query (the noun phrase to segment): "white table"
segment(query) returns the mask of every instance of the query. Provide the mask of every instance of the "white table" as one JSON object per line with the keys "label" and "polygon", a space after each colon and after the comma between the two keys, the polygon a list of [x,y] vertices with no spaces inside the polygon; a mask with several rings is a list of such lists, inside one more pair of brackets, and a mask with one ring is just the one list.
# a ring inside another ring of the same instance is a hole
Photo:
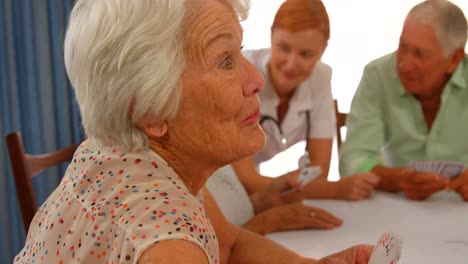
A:
{"label": "white table", "polygon": [[363,243],[376,244],[381,234],[387,231],[394,232],[403,242],[402,254],[398,264],[439,264],[443,263],[456,264],[468,264],[468,202],[463,202],[461,198],[453,193],[434,194],[429,200],[421,202],[411,201],[398,194],[377,192],[368,200],[354,202],[330,200],[306,200],[305,204],[326,209],[344,220],[343,226],[333,230],[308,230],[283,232],[270,234],[268,237],[292,250],[309,257],[319,258],[341,250],[353,245]]}

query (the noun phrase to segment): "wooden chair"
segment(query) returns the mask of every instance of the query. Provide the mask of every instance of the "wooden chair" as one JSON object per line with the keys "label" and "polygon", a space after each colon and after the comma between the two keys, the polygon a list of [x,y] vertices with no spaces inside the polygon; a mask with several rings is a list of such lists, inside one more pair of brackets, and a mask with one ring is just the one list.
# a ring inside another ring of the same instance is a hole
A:
{"label": "wooden chair", "polygon": [[337,99],[334,100],[334,105],[336,116],[336,127],[337,145],[337,149],[339,154],[342,142],[341,128],[345,126],[346,126],[347,113],[345,113],[339,112]]}
{"label": "wooden chair", "polygon": [[35,193],[32,182],[33,177],[37,175],[44,170],[64,162],[72,160],[75,151],[80,144],[75,144],[59,150],[49,153],[34,155],[29,154],[25,152],[22,139],[20,132],[12,132],[6,136],[6,142],[8,149],[10,161],[14,177],[18,199],[21,211],[25,231],[28,232],[30,224],[38,208]]}

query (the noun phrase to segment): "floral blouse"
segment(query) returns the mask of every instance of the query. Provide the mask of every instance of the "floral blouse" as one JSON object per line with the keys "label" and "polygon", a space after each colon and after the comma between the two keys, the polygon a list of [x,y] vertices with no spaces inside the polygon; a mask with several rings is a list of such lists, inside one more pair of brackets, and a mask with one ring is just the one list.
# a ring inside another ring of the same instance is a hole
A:
{"label": "floral blouse", "polygon": [[29,229],[25,246],[15,258],[14,263],[137,263],[143,252],[159,241],[174,239],[182,239],[198,245],[205,253],[211,264],[219,264],[219,253],[218,242],[213,228],[203,207],[201,191],[196,198],[189,191],[167,162],[150,150],[142,150],[134,152],[126,152],[117,147],[99,147],[89,139],[80,145],[59,186],[38,210]]}

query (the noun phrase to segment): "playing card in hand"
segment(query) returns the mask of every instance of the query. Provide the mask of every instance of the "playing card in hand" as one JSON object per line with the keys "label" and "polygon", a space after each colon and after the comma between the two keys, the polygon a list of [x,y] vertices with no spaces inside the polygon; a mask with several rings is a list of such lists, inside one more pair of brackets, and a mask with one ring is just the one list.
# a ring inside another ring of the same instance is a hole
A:
{"label": "playing card in hand", "polygon": [[368,264],[396,264],[400,258],[402,245],[401,239],[400,241],[395,234],[390,232],[385,232],[380,238],[377,244],[374,249],[370,258]]}
{"label": "playing card in hand", "polygon": [[[308,167],[305,167],[301,169],[297,180],[301,185],[301,186],[305,186],[306,185],[314,179],[321,174],[321,168],[318,166],[312,166]],[[286,191],[284,192],[287,193],[292,192],[296,190],[296,188],[293,188]]]}
{"label": "playing card in hand", "polygon": [[450,161],[414,161],[408,165],[416,171],[423,172],[429,172],[439,174],[439,175],[451,178],[455,177],[461,173],[465,168],[464,164],[458,162]]}
{"label": "playing card in hand", "polygon": [[307,185],[307,184],[319,175],[321,174],[321,168],[318,166],[310,166],[312,167],[307,167],[303,168],[300,170],[300,174],[298,178],[298,182],[303,186]]}
{"label": "playing card in hand", "polygon": [[443,176],[445,176],[451,178],[458,176],[461,172],[462,173],[465,167],[463,164],[456,162],[448,161],[444,161],[443,163],[442,161],[438,168],[438,173]]}

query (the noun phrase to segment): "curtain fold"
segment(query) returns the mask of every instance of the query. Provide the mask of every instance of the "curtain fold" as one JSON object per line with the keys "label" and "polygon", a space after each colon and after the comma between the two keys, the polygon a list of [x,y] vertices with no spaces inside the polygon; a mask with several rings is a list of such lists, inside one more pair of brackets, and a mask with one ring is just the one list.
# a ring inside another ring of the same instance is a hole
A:
{"label": "curtain fold", "polygon": [[[51,151],[83,140],[84,134],[81,128],[81,120],[72,89],[66,75],[63,59],[63,42],[68,15],[73,5],[74,0],[0,0],[0,106],[1,114],[0,129],[2,136],[0,143],[0,206],[4,212],[0,216],[0,259],[2,263],[11,263],[14,257],[24,245],[25,234],[23,230],[21,217],[4,137],[8,133],[17,130],[21,131],[26,151],[33,153],[41,153]],[[66,166],[60,168],[47,171],[33,181],[39,203],[43,202],[59,183]]]}

